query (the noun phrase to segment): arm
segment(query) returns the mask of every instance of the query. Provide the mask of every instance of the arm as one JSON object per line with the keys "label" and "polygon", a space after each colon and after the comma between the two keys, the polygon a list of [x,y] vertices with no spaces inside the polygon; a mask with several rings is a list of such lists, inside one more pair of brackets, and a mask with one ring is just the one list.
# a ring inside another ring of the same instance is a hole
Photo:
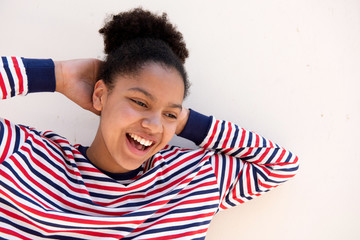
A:
{"label": "arm", "polygon": [[[0,62],[0,99],[5,99],[13,97],[17,95],[25,95],[30,92],[49,91],[55,91],[54,63],[49,59],[45,60],[26,59],[15,57],[1,57]],[[21,127],[13,124],[10,121],[0,118],[0,164],[9,156],[20,147],[25,140],[25,135]]]}
{"label": "arm", "polygon": [[[1,57],[0,62],[0,99],[7,99],[19,95],[25,95],[29,93],[42,92],[54,92],[55,90],[63,94],[76,103],[86,109],[98,113],[92,108],[91,97],[93,86],[96,80],[98,70],[101,62],[95,59],[89,59],[62,61],[54,62],[50,59],[28,59],[16,57]],[[12,154],[21,145],[24,140],[23,132],[20,127],[13,124],[6,120],[0,119],[0,163],[8,156]]]}
{"label": "arm", "polygon": [[55,85],[54,64],[52,60],[48,59],[44,59],[40,60],[36,59],[27,59],[16,57],[1,57],[0,66],[0,98],[5,99],[13,97],[17,95],[25,95],[31,92],[55,91]]}
{"label": "arm", "polygon": [[216,120],[212,117],[208,117],[200,114],[194,111],[191,111],[185,127],[179,135],[192,141],[201,147],[207,149],[213,153],[210,159],[216,177],[219,185],[221,201],[219,208],[224,209],[243,203],[272,189],[284,182],[295,176],[298,169],[298,158],[290,152],[270,141],[254,133],[241,128],[234,124],[229,122]]}

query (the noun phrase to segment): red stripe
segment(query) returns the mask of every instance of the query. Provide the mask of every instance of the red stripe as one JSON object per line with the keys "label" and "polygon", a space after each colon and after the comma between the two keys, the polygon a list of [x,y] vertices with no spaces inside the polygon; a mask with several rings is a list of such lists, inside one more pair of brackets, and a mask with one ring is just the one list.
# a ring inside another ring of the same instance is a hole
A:
{"label": "red stripe", "polygon": [[144,221],[140,220],[124,221],[95,220],[87,218],[84,219],[69,217],[61,215],[52,214],[48,212],[43,212],[32,208],[20,202],[13,198],[1,189],[0,188],[0,193],[7,199],[15,205],[30,213],[36,215],[33,217],[39,216],[43,218],[46,218],[50,220],[50,222],[53,220],[58,220],[64,222],[65,225],[68,225],[70,223],[80,224],[84,224],[84,227],[88,225],[105,225],[116,226],[120,224],[140,224]]}
{"label": "red stripe", "polygon": [[245,202],[239,197],[237,197],[238,190],[240,188],[238,187],[240,183],[240,179],[242,176],[243,172],[243,168],[242,167],[237,177],[236,182],[236,186],[233,188],[232,193],[232,199],[237,201],[241,204]]}
{"label": "red stripe", "polygon": [[0,163],[2,163],[5,159],[9,151],[10,146],[12,138],[12,131],[10,122],[8,120],[4,120],[5,124],[6,124],[8,133],[6,137],[5,135],[3,139],[6,139],[6,143],[3,151],[0,157]]}
{"label": "red stripe", "polygon": [[[46,151],[46,155],[48,155],[51,159],[55,160],[65,168],[67,172],[76,176],[81,177],[81,175],[78,171],[74,171],[74,169],[68,167],[63,160],[55,156],[55,154],[51,151],[50,151],[49,147],[46,146],[45,143],[35,138],[35,136],[31,135],[30,136],[35,144],[45,151]],[[45,137],[46,138],[42,138],[43,141],[47,141],[53,144],[51,145],[56,148],[60,151],[65,154],[63,149],[61,148],[55,143],[52,140]],[[73,160],[73,157],[72,158]]]}
{"label": "red stripe", "polygon": [[292,177],[296,175],[295,174],[291,174],[285,175],[285,174],[283,175],[277,174],[273,172],[272,172],[265,167],[267,166],[259,165],[257,166],[260,167],[268,176],[282,179],[287,179]]}
{"label": "red stripe", "polygon": [[[152,223],[152,224],[145,227],[135,229],[133,232],[140,232],[150,228],[155,225],[158,225],[168,223],[179,222],[183,222],[201,219],[203,220],[214,215],[214,212],[208,212],[210,213],[205,213],[196,215],[179,217],[175,217],[162,219],[158,221]],[[173,239],[176,238],[181,237],[194,235],[197,231],[187,231],[186,233],[171,235],[162,236],[160,239]],[[160,238],[145,238],[148,239],[158,239]]]}
{"label": "red stripe", "polygon": [[278,159],[276,161],[276,163],[282,162],[281,161],[283,158],[286,152],[286,150],[282,149],[282,152]]}
{"label": "red stripe", "polygon": [[252,168],[251,164],[247,163],[244,164],[247,166],[246,173],[246,180],[247,188],[249,195],[252,195],[250,196],[254,195],[251,188],[252,188],[250,174],[250,168]]}
{"label": "red stripe", "polygon": [[257,164],[263,161],[265,157],[267,157],[269,152],[271,149],[270,148],[266,148],[265,152],[261,155],[259,159],[255,161],[252,162],[255,164]]}
{"label": "red stripe", "polygon": [[[73,187],[73,186],[69,184],[69,182],[64,179],[63,176],[58,175],[58,173],[53,171],[52,169],[46,166],[43,162],[36,158],[32,155],[32,151],[29,149],[24,147],[24,151],[26,151],[29,155],[34,164],[35,164],[40,167],[43,171],[61,182],[70,190],[77,193],[89,195],[88,191],[86,189],[82,188],[81,189]],[[39,141],[33,138],[35,137],[31,136],[30,136],[34,141],[34,143],[38,143]],[[78,176],[79,176],[79,173],[74,171],[68,171],[71,172],[76,173],[78,173],[73,175]],[[62,162],[64,166],[66,164]],[[56,159],[55,157],[54,155],[54,159]]]}
{"label": "red stripe", "polygon": [[239,145],[240,149],[242,147],[244,147],[244,142],[246,134],[246,131],[242,128],[241,127],[242,132],[241,135],[241,139]]}
{"label": "red stripe", "polygon": [[[68,230],[60,229],[62,230],[53,230],[43,227],[40,225],[36,224],[36,222],[29,220],[29,219],[15,213],[2,208],[2,212],[9,217],[28,224],[34,227],[47,233],[53,234],[56,233],[56,234],[61,233],[71,233],[82,234],[90,236],[107,237],[116,238],[120,238],[124,237],[124,236],[116,234],[108,234],[98,230],[102,230],[101,228],[94,231],[84,230],[78,230],[74,229]],[[18,235],[19,237],[23,237],[24,236]]]}
{"label": "red stripe", "polygon": [[208,141],[204,146],[203,148],[206,149],[209,147],[213,140],[216,134],[219,122],[220,121],[216,121],[214,127],[214,128]]}
{"label": "red stripe", "polygon": [[193,231],[188,231],[185,233],[169,235],[159,237],[151,238],[145,238],[148,240],[168,240],[166,239],[172,240],[177,238],[181,238],[191,236],[198,234],[201,234],[206,233],[208,228],[203,228],[205,229],[201,229]]}
{"label": "red stripe", "polygon": [[[142,187],[148,185],[153,182],[158,178],[165,175],[170,171],[187,162],[192,159],[202,155],[203,153],[204,155],[205,150],[198,149],[200,150],[198,151],[197,151],[193,154],[183,159],[172,166],[167,168],[163,171],[159,172],[151,178],[146,181],[140,183],[136,185],[124,187],[121,187],[107,186],[96,184],[88,184],[88,183],[85,185],[94,188],[106,190],[111,191],[128,191],[137,190]],[[209,158],[208,157],[204,157],[206,158],[201,159],[201,161],[205,161]],[[152,192],[159,192],[159,190],[156,190]],[[178,178],[177,182],[181,181],[181,179],[179,180]],[[173,181],[174,185],[176,184]]]}
{"label": "red stripe", "polygon": [[1,227],[0,228],[0,233],[4,233],[8,235],[16,237],[23,240],[33,240],[30,238],[26,238],[28,237],[23,236],[16,232],[9,229],[8,229]]}
{"label": "red stripe", "polygon": [[19,81],[19,94],[22,94],[24,90],[23,85],[23,77],[21,73],[21,72],[17,59],[15,57],[11,57],[12,61],[13,61],[13,65],[15,69],[16,74]]}
{"label": "red stripe", "polygon": [[190,205],[196,203],[201,203],[213,201],[219,201],[219,196],[214,196],[212,197],[208,197],[196,199],[181,201],[177,204],[170,207],[162,208],[157,211],[155,212],[159,214],[161,213],[165,213],[179,206]]}
{"label": "red stripe", "polygon": [[275,186],[269,185],[267,184],[262,182],[262,181],[259,180],[259,185],[267,189],[270,189],[279,186],[277,185],[273,185]]}
{"label": "red stripe", "polygon": [[255,135],[256,139],[255,146],[256,148],[259,147],[259,143],[260,139],[259,141],[259,135],[255,134],[257,133],[252,133]]}
{"label": "red stripe", "polygon": [[0,71],[0,88],[2,92],[2,99],[6,99],[7,97],[7,93],[6,88],[4,82],[4,80]]}
{"label": "red stripe", "polygon": [[43,207],[48,209],[52,209],[49,205],[45,204],[45,201],[43,201],[39,200],[36,196],[27,191],[23,188],[15,181],[14,182],[14,177],[11,176],[5,172],[1,170],[0,173],[1,173],[0,176],[4,177],[6,179],[16,186],[15,190],[16,189],[23,194],[29,196],[38,203],[42,205],[43,205]]}
{"label": "red stripe", "polygon": [[231,133],[232,131],[232,127],[230,122],[228,122],[228,128],[227,132],[226,137],[222,146],[222,149],[225,149],[228,143],[228,141],[230,138]]}
{"label": "red stripe", "polygon": [[219,177],[219,157],[216,153],[216,155],[214,155],[215,159],[215,175],[218,179]]}
{"label": "red stripe", "polygon": [[249,148],[248,148],[247,152],[241,155],[241,157],[245,157],[251,154],[253,150],[253,148],[251,147]]}
{"label": "red stripe", "polygon": [[[101,214],[109,216],[117,216],[121,213],[117,212],[106,212],[97,210],[93,208],[88,208],[64,199],[61,194],[58,194],[42,184],[39,184],[39,182],[32,178],[19,162],[14,158],[11,158],[16,166],[20,171],[24,178],[28,180],[30,184],[32,184],[37,187],[57,201],[59,203],[72,208],[94,213]],[[25,149],[28,153],[30,156],[31,161],[33,161],[36,165],[36,160],[27,149]],[[83,191],[87,193],[86,196],[90,195],[87,192],[86,190]],[[56,178],[55,175],[50,175],[55,178]],[[58,175],[57,178],[61,178]],[[49,175],[52,173],[48,173]]]}
{"label": "red stripe", "polygon": [[[229,169],[226,173],[224,177],[227,177],[226,189],[225,191],[226,193],[229,192],[230,188],[232,175],[233,171],[233,161],[231,161],[235,159],[230,158],[232,159],[228,159],[229,161],[228,160]],[[226,196],[226,195],[225,193],[221,201],[221,206],[222,208],[226,208],[223,204],[224,200]]]}

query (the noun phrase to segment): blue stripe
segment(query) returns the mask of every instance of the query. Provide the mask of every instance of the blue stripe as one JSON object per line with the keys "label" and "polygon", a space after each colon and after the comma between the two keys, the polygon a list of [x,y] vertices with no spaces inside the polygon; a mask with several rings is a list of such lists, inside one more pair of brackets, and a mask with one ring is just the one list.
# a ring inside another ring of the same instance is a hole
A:
{"label": "blue stripe", "polygon": [[258,194],[259,193],[263,191],[260,191],[258,182],[258,178],[257,173],[258,169],[257,168],[252,166],[253,181],[254,183],[255,190]]}
{"label": "blue stripe", "polygon": [[15,126],[15,136],[14,151],[12,152],[17,152],[19,148],[20,136],[21,136],[20,133],[20,128],[17,126]]}
{"label": "blue stripe", "polygon": [[246,148],[239,148],[239,149],[232,153],[231,156],[236,157]]}
{"label": "blue stripe", "polygon": [[3,67],[7,75],[9,82],[9,83],[11,90],[10,96],[13,97],[15,96],[15,85],[14,80],[9,67],[9,64],[6,57],[2,57],[3,65]]}
{"label": "blue stripe", "polygon": [[[210,224],[210,220],[205,220],[207,221],[192,222],[194,223],[179,225],[180,226],[165,227],[156,229],[152,229],[144,232],[143,234],[163,233],[170,231],[183,230],[185,233],[187,228],[201,227],[206,226]],[[205,234],[207,233],[203,233],[201,234]],[[140,235],[139,233],[138,237]],[[199,220],[201,220],[200,218]]]}
{"label": "blue stripe", "polygon": [[214,147],[213,145],[212,149],[218,149],[220,141],[223,139],[223,136],[225,128],[225,122],[224,120],[221,124],[221,129],[215,142]]}
{"label": "blue stripe", "polygon": [[247,132],[249,133],[248,136],[249,136],[248,141],[246,146],[248,147],[252,147],[251,146],[253,135],[253,133],[251,132]]}
{"label": "blue stripe", "polygon": [[[85,238],[79,238],[67,236],[61,235],[50,235],[50,236],[47,234],[45,235],[40,232],[34,230],[30,228],[27,228],[21,225],[14,223],[10,221],[5,218],[0,217],[0,222],[5,223],[13,227],[29,234],[32,234],[38,237],[45,238],[55,239],[64,240],[82,240]],[[1,202],[1,198],[0,200]]]}
{"label": "blue stripe", "polygon": [[[57,208],[64,212],[69,212],[77,214],[77,212],[73,212],[69,210],[62,207],[55,202],[52,202],[47,196],[43,195],[40,193],[30,185],[20,176],[19,175],[16,170],[12,168],[12,167],[9,163],[5,162],[7,163],[3,163],[3,166],[8,168],[16,178],[14,179],[17,179],[19,181],[35,195],[41,199],[45,201],[42,201],[53,206],[56,208]],[[43,207],[34,201],[33,201],[22,194],[18,191],[4,184],[3,187],[7,188],[7,189],[15,194],[15,195],[20,196],[21,196],[28,201],[34,204],[39,206],[39,207],[43,208]]]}
{"label": "blue stripe", "polygon": [[262,148],[257,148],[257,149],[254,154],[249,156],[243,157],[241,157],[241,160],[248,161],[246,160],[251,160],[252,159],[256,156],[261,152]]}
{"label": "blue stripe", "polygon": [[226,171],[225,173],[226,166],[228,162],[226,160],[225,156],[221,155],[219,155],[219,163],[221,160],[222,164],[221,173],[219,177],[220,183],[219,183],[220,196],[223,196],[224,192],[227,189],[224,189],[224,176],[226,176]]}
{"label": "blue stripe", "polygon": [[[277,181],[273,180],[269,178],[269,176],[265,174],[262,170],[262,169],[255,168],[258,170],[256,171],[266,182],[279,184],[285,181],[287,180]],[[272,169],[268,170],[271,171],[271,170]]]}
{"label": "blue stripe", "polygon": [[[64,188],[61,187],[65,185],[58,185],[50,178],[54,177],[45,172],[39,172],[31,165],[33,165],[32,161],[30,164],[30,160],[27,159],[23,154],[19,152],[19,155],[32,173],[42,180],[47,183],[62,194],[68,197],[81,202],[91,204],[93,203],[89,199],[80,197],[69,192],[70,189]],[[78,185],[84,185],[83,181],[78,180]],[[49,202],[53,204],[55,203],[51,202]],[[55,193],[55,194],[59,194],[60,193]]]}
{"label": "blue stripe", "polygon": [[169,203],[171,203],[171,204],[183,201],[186,201],[186,198],[188,198],[192,196],[199,196],[214,193],[219,193],[218,189],[215,185],[213,188],[204,190],[200,190],[192,192],[190,194],[182,196],[181,198],[175,198],[170,200]]}
{"label": "blue stripe", "polygon": [[3,125],[5,125],[1,120],[0,123],[0,147],[3,141],[3,138],[5,142],[4,134],[5,132],[5,126]]}
{"label": "blue stripe", "polygon": [[[251,198],[253,197],[245,196],[244,186],[243,188],[244,185],[243,178],[242,178],[245,174],[243,170],[242,173],[239,179],[239,192],[241,197],[245,199],[249,200],[253,199]],[[246,185],[246,182],[245,183]]]}
{"label": "blue stripe", "polygon": [[[45,140],[47,140],[42,142],[46,144],[45,145],[50,148],[52,153],[56,152],[59,156],[63,156],[60,159],[64,161],[65,165],[69,166],[70,169],[70,166],[75,169],[77,168],[75,161],[71,161],[65,157],[63,152],[59,150],[54,146],[52,142],[47,141],[49,139],[45,139]],[[60,168],[55,164],[53,164],[53,160],[52,159],[48,162],[51,164],[55,167],[56,167],[61,171],[69,178],[71,178],[71,177],[68,172],[69,171],[66,171],[60,167]],[[72,153],[73,151],[73,149],[69,147],[65,147],[61,146],[61,149],[63,149],[63,151],[68,151]],[[78,179],[77,179],[71,182],[78,183]],[[41,138],[43,139],[45,138]],[[47,158],[48,160],[48,157]]]}
{"label": "blue stripe", "polygon": [[[171,195],[179,193],[182,189],[175,189],[170,192],[165,192],[162,194],[154,198],[148,199],[144,201],[139,201],[122,205],[122,207],[126,208],[127,207],[133,207],[150,204],[151,203],[157,201],[157,200],[162,198],[164,194],[166,195]],[[179,170],[168,177],[163,179],[159,179],[147,188],[141,191],[140,193],[142,193],[150,191],[157,188],[160,185],[167,182],[172,182],[172,178],[176,178],[183,170],[183,168],[179,169]],[[108,196],[100,194],[96,194],[106,199],[108,198]],[[185,167],[190,168],[194,165],[198,163],[196,162]],[[200,166],[193,171],[196,172],[203,166]],[[193,183],[189,183],[189,185],[192,184]]]}
{"label": "blue stripe", "polygon": [[[77,229],[83,229],[83,226],[72,226],[68,224],[64,223],[67,225],[62,224],[58,224],[48,221],[44,221],[37,218],[35,218],[31,215],[30,215],[25,212],[20,212],[25,215],[34,223],[38,223],[57,228],[61,228],[72,229],[76,230]],[[89,230],[94,230],[98,232],[102,230],[108,230],[108,229],[121,231],[125,231],[130,232],[134,230],[133,228],[117,226],[118,227],[93,227],[87,226],[86,229]],[[16,205],[15,207],[11,202],[9,202],[4,199],[0,198],[0,202],[11,208],[16,209]],[[65,237],[62,235],[51,235],[52,240],[54,237],[56,240],[56,236]],[[35,236],[44,236],[39,233],[36,232]],[[31,231],[35,231],[31,229],[30,230],[25,232],[31,233]],[[73,213],[69,211],[65,213]],[[76,213],[74,214],[78,214],[80,213]],[[4,222],[2,221],[0,221],[0,222]],[[76,239],[78,238],[73,238]]]}
{"label": "blue stripe", "polygon": [[[35,153],[41,157],[40,159],[47,162],[48,163],[55,168],[60,172],[67,177],[68,180],[75,184],[79,184],[84,185],[83,181],[82,181],[75,176],[75,178],[71,177],[70,173],[61,166],[57,165],[55,160],[49,158],[48,154],[47,154],[36,148],[33,144],[34,144],[31,139],[27,139],[26,142],[31,146],[31,150]],[[63,153],[59,152],[55,147],[48,143],[48,141],[42,141],[42,143],[44,143],[51,149],[53,153],[56,152],[64,162],[64,164],[69,166],[69,168],[77,168],[76,164],[75,163],[71,163],[65,158]]]}
{"label": "blue stripe", "polygon": [[286,160],[285,161],[286,163],[290,163],[288,162],[290,161],[292,157],[292,153],[288,151],[289,154]]}
{"label": "blue stripe", "polygon": [[265,164],[270,164],[278,152],[279,150],[279,148],[275,148],[274,147],[273,152],[269,157]]}
{"label": "blue stripe", "polygon": [[[233,198],[229,195],[233,193],[230,191],[229,190],[237,187],[235,186],[239,184],[241,184],[237,181],[233,181],[230,186],[229,189],[225,198],[225,202],[231,206],[237,206],[237,204],[235,204],[231,201],[232,199]],[[242,166],[241,160],[236,159],[232,159],[233,162],[235,166],[235,172],[239,174],[241,170],[241,164]],[[239,175],[235,176],[238,177],[238,176]]]}
{"label": "blue stripe", "polygon": [[[198,226],[205,226],[209,224],[211,220],[207,220],[205,221],[193,222],[193,223],[181,225],[180,226],[168,227],[161,228],[157,229],[151,229],[143,232],[135,236],[131,236],[131,238],[122,238],[125,239],[130,239],[135,238],[141,235],[150,234],[154,233],[171,231],[176,230],[185,230],[186,228],[190,228]],[[167,215],[182,213],[187,212],[185,213],[192,212],[197,212],[203,210],[211,209],[215,209],[218,205],[211,204],[209,205],[204,205],[200,207],[187,208],[187,210],[181,209],[176,209],[156,218],[150,218],[145,221],[145,223],[148,222],[154,222],[161,219],[162,218]]]}
{"label": "blue stripe", "polygon": [[[43,208],[44,207],[33,200],[29,198],[20,191],[19,190],[21,189],[14,189],[13,187],[6,184],[2,181],[0,182],[0,186],[1,186],[11,192],[15,195],[41,208]],[[18,179],[21,183],[27,187],[33,192],[38,193],[21,178],[19,176],[15,170],[14,172],[14,170],[8,162],[4,162],[6,163],[3,163],[3,166],[7,168],[14,174],[16,178],[14,179]],[[38,194],[37,193],[38,197],[40,195],[42,198],[42,195]],[[45,196],[43,199],[47,200],[46,199]]]}
{"label": "blue stripe", "polygon": [[278,170],[278,171],[289,172],[296,172],[299,168],[299,166],[295,166],[297,167],[289,168],[283,168]]}
{"label": "blue stripe", "polygon": [[261,137],[263,140],[263,146],[261,147],[265,148],[269,146],[267,146],[267,141],[264,137],[258,136]]}
{"label": "blue stripe", "polygon": [[236,141],[238,139],[239,131],[239,127],[235,125],[235,131],[234,136],[231,143],[230,147],[233,148],[235,147]]}

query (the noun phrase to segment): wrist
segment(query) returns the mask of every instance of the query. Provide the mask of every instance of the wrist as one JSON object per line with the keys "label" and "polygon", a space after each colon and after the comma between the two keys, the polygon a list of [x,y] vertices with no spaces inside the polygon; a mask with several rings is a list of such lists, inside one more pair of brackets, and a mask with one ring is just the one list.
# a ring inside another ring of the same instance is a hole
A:
{"label": "wrist", "polygon": [[55,91],[56,86],[54,62],[52,59],[40,59],[22,58],[22,60],[26,69],[26,72],[28,84],[28,93],[43,92],[51,92]]}
{"label": "wrist", "polygon": [[182,132],[185,127],[189,117],[190,111],[189,109],[185,108],[183,108],[181,113],[179,117],[179,122],[176,129],[176,134],[178,135]]}
{"label": "wrist", "polygon": [[58,93],[63,93],[64,85],[63,73],[62,68],[62,62],[60,61],[54,61],[55,69],[55,78],[56,86],[55,91],[60,92]]}
{"label": "wrist", "polygon": [[203,141],[207,135],[211,126],[213,119],[214,118],[199,113],[193,110],[190,110],[189,113],[188,119],[184,128],[179,134],[179,136],[192,141],[197,145],[200,145]]}

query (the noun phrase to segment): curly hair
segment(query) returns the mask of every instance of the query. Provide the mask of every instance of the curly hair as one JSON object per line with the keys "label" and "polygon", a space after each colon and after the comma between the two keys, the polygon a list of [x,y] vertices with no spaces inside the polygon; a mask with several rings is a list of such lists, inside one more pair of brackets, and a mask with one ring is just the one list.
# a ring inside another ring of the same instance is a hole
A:
{"label": "curly hair", "polygon": [[185,88],[184,93],[184,98],[188,94],[189,82],[187,78],[187,74],[183,65],[189,54],[181,33],[168,21],[166,12],[159,16],[152,13],[141,8],[135,8],[135,9],[112,16],[99,31],[104,36],[104,50],[107,55],[101,71],[100,76],[111,90],[115,76],[134,74],[138,73],[146,63],[155,62],[167,67],[173,67],[179,72],[183,80]]}

